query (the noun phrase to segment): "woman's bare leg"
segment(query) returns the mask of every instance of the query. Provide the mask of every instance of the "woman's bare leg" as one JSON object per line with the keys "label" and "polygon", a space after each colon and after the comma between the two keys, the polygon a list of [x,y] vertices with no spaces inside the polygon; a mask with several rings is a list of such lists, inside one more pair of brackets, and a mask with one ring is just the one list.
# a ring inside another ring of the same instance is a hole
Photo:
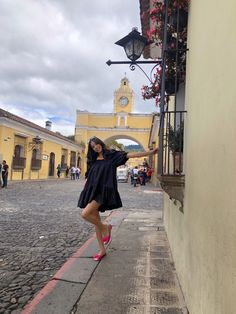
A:
{"label": "woman's bare leg", "polygon": [[93,200],[93,201],[86,206],[82,213],[82,217],[87,221],[95,225],[96,233],[97,238],[100,250],[99,254],[104,255],[106,251],[102,238],[102,234],[107,232],[107,225],[103,224],[100,217],[98,209],[100,205],[100,204]]}
{"label": "woman's bare leg", "polygon": [[[95,225],[95,227],[97,239],[99,246],[100,250],[99,254],[103,255],[107,252],[106,251],[103,240],[103,234],[101,230],[100,230],[98,226]],[[101,218],[98,209],[95,213],[96,218],[101,222]]]}

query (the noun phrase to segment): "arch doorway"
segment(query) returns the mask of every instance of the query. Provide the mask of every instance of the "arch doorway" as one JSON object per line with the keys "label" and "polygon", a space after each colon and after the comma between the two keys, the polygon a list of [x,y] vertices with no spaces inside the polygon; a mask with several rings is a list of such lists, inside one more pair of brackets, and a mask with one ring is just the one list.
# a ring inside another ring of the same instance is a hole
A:
{"label": "arch doorway", "polygon": [[49,168],[49,176],[54,176],[55,168],[55,155],[54,153],[50,153]]}

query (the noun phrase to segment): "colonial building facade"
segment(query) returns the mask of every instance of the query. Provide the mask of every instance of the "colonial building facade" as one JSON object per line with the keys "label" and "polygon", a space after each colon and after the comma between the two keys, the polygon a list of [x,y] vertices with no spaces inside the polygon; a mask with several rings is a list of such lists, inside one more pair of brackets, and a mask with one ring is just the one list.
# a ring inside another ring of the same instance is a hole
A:
{"label": "colonial building facade", "polygon": [[50,121],[47,121],[47,127],[43,128],[33,123],[18,116],[12,114],[0,108],[0,162],[5,159],[9,167],[9,179],[12,180],[39,179],[55,178],[57,173],[56,167],[60,165],[62,172],[62,177],[64,177],[66,168],[73,166],[81,166],[81,156],[83,152],[83,148],[74,142],[63,136],[50,130]]}

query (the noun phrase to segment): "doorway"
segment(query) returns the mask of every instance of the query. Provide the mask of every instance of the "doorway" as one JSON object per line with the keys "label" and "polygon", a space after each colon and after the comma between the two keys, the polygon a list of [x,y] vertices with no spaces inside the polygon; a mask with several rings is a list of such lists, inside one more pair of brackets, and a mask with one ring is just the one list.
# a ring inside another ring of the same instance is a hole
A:
{"label": "doorway", "polygon": [[50,153],[49,168],[49,176],[54,176],[55,168],[55,155],[54,153]]}

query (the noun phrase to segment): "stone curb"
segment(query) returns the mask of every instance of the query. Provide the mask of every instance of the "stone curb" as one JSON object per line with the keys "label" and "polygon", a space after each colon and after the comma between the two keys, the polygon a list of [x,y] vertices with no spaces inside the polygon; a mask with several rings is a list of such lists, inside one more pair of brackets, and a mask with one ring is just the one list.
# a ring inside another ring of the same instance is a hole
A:
{"label": "stone curb", "polygon": [[[95,234],[87,240],[79,250],[73,254],[46,285],[35,297],[30,303],[26,305],[21,314],[43,314],[47,313],[54,314],[65,314],[70,313],[74,306],[78,301],[83,292],[86,287],[99,263],[92,260],[92,257],[98,249]],[[118,229],[124,219],[127,215],[127,213],[119,211],[114,211],[106,219],[113,225],[112,234],[115,238]]]}

